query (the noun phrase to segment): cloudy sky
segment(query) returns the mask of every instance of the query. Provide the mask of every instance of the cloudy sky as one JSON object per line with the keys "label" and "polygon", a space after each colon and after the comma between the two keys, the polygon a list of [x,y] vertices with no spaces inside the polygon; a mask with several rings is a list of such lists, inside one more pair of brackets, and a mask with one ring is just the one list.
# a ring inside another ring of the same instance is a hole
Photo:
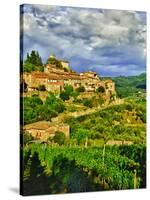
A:
{"label": "cloudy sky", "polygon": [[23,56],[26,57],[26,53],[32,50],[38,51],[45,63],[50,54],[55,54],[57,58],[68,60],[72,68],[73,69],[78,72],[90,70],[95,71],[102,76],[136,75],[146,71],[146,13],[144,12],[97,9],[79,8],[54,6],[38,5],[24,5],[21,12],[23,15]]}

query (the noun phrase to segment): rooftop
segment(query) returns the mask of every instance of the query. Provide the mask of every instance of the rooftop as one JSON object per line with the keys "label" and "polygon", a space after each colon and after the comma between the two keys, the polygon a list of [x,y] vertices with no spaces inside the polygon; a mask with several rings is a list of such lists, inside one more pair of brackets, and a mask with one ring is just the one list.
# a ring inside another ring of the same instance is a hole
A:
{"label": "rooftop", "polygon": [[24,130],[36,129],[37,130],[46,130],[54,126],[57,127],[64,127],[69,126],[69,125],[61,123],[60,125],[60,123],[58,124],[48,121],[37,121],[39,122],[32,123],[24,126]]}
{"label": "rooftop", "polygon": [[33,123],[32,123],[24,126],[24,129],[27,130],[32,129],[45,130],[49,128],[51,124],[49,121],[41,121]]}

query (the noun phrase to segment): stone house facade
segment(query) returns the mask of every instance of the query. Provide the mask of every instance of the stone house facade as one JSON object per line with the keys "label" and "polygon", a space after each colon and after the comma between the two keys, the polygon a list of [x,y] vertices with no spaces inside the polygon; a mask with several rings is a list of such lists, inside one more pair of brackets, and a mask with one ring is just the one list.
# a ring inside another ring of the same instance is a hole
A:
{"label": "stone house facade", "polygon": [[48,121],[40,121],[38,122],[37,122],[30,124],[24,126],[24,132],[29,134],[35,139],[39,139],[43,141],[47,141],[48,138],[53,138],[58,130],[59,131],[60,131],[64,133],[67,139],[69,139],[70,135],[70,129],[69,125],[65,124],[60,124],[58,125]]}
{"label": "stone house facade", "polygon": [[47,91],[50,91],[55,93],[59,93],[63,90],[66,85],[72,85],[74,89],[78,88],[80,86],[84,86],[86,92],[93,92],[97,90],[100,86],[104,87],[106,93],[106,97],[110,99],[111,95],[115,94],[115,83],[110,80],[101,80],[97,75],[95,72],[85,72],[78,74],[74,72],[67,72],[62,69],[56,68],[56,65],[46,64],[44,71],[45,72],[35,72],[29,73],[23,72],[22,77],[23,81],[27,84],[27,90],[29,91],[33,91],[38,90],[39,85],[44,85]]}

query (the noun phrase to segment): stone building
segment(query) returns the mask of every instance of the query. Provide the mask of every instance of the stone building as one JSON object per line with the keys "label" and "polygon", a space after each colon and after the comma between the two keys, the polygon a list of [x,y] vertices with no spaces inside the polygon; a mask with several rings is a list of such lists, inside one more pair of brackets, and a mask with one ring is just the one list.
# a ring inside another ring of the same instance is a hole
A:
{"label": "stone building", "polygon": [[64,69],[68,71],[70,71],[70,69],[69,62],[65,60],[59,60],[61,63],[63,67],[63,69]]}
{"label": "stone building", "polygon": [[53,124],[52,122],[46,121],[40,121],[38,122],[37,122],[30,124],[24,126],[24,132],[28,133],[29,134],[35,139],[39,139],[43,141],[45,141],[49,138],[53,138],[55,135],[56,131],[60,131],[64,133],[67,139],[68,138],[70,137],[70,129],[69,125],[65,124],[55,124],[57,123]]}
{"label": "stone building", "polygon": [[23,78],[22,78],[24,82],[27,86],[27,91],[31,91],[38,90],[39,85],[44,85],[47,91],[50,91],[55,93],[59,93],[63,90],[66,85],[72,85],[74,89],[75,89],[81,86],[84,86],[86,92],[93,92],[97,90],[100,86],[104,87],[106,95],[107,100],[108,99],[114,94],[115,94],[115,86],[114,82],[111,81],[113,80],[101,80],[95,72],[85,72],[78,74],[76,72],[66,71],[57,67],[54,65],[50,64],[46,64],[44,70],[44,72],[41,72],[23,73]]}

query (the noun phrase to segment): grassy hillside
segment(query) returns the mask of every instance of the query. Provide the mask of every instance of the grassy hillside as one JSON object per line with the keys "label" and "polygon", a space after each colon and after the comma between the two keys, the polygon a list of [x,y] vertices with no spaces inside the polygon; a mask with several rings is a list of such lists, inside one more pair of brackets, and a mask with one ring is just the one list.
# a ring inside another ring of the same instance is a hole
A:
{"label": "grassy hillside", "polygon": [[146,119],[146,114],[145,99],[137,98],[133,98],[129,100],[125,104],[119,105],[115,105],[107,108],[101,111],[96,112],[96,113],[76,118],[69,118],[66,122],[70,125],[71,131],[71,140],[75,139],[77,141],[78,145],[84,145],[88,137],[88,144],[91,145],[100,145],[100,141],[102,142],[101,144],[103,145],[102,141],[113,140],[126,140],[131,141],[135,143],[145,143],[146,131],[146,125],[145,127]]}
{"label": "grassy hillside", "polygon": [[124,98],[125,97],[134,96],[138,94],[140,91],[140,93],[144,93],[146,89],[146,75],[147,74],[143,73],[137,76],[127,76],[129,77],[122,76],[110,78],[115,82],[116,86],[116,89],[118,97]]}

